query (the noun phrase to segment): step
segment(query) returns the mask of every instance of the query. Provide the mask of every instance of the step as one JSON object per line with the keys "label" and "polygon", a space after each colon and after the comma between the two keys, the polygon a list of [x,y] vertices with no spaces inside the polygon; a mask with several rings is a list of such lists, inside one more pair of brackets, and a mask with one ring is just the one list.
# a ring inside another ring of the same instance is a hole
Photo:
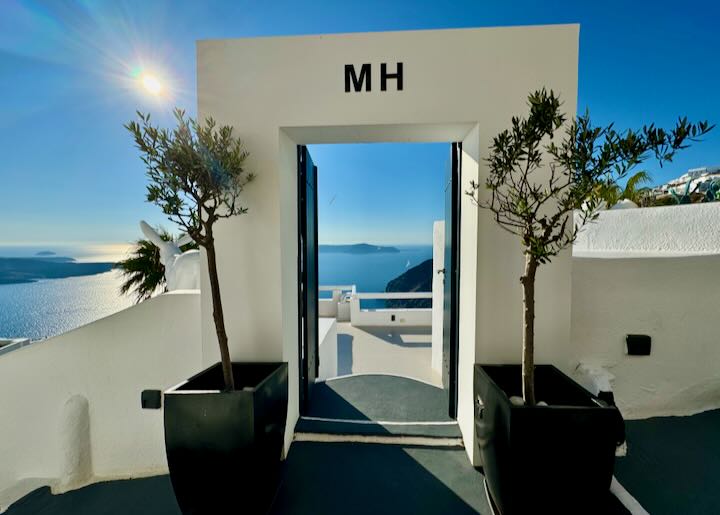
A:
{"label": "step", "polygon": [[425,421],[409,422],[357,420],[345,419],[333,419],[314,417],[301,417],[295,428],[295,441],[374,443],[427,446],[450,447],[463,447],[462,436],[456,421],[429,422]]}

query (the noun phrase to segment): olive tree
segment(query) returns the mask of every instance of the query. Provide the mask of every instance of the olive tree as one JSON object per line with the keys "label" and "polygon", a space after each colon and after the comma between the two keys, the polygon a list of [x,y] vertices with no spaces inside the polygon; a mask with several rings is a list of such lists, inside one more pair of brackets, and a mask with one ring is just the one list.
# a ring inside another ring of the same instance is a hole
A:
{"label": "olive tree", "polygon": [[489,173],[484,185],[488,192],[482,192],[479,184],[473,181],[468,193],[477,205],[491,211],[499,227],[520,238],[525,258],[524,272],[520,279],[523,290],[523,337],[522,370],[523,399],[527,405],[535,405],[534,370],[535,281],[538,268],[551,260],[575,241],[582,226],[597,218],[603,191],[625,177],[635,167],[651,156],[661,164],[672,160],[673,155],[714,128],[706,122],[690,123],[682,117],[672,129],[666,130],[651,124],[636,130],[617,131],[613,125],[594,126],[587,112],[568,121],[559,98],[554,92],[543,89],[528,95],[529,114],[525,117],[512,117],[510,128],[501,132],[493,139],[488,158]]}
{"label": "olive tree", "polygon": [[232,126],[217,127],[215,121],[209,117],[204,124],[185,116],[184,111],[175,109],[176,126],[172,131],[151,125],[150,116],[138,112],[139,121],[132,121],[125,126],[132,134],[146,168],[149,181],[147,188],[147,200],[159,206],[169,219],[178,225],[201,247],[205,249],[208,265],[214,320],[220,351],[224,381],[226,390],[234,390],[234,384],[221,298],[214,235],[214,226],[219,220],[247,213],[247,208],[241,205],[240,197],[245,187],[255,176],[244,167],[248,154],[241,140],[234,136]]}

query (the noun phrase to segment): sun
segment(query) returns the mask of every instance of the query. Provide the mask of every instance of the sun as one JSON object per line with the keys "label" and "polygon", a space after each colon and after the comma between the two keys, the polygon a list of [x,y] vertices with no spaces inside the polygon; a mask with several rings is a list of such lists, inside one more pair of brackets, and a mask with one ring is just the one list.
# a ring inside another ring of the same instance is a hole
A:
{"label": "sun", "polygon": [[154,96],[158,96],[164,91],[163,85],[159,79],[154,75],[147,73],[143,73],[140,77],[140,83],[145,91],[150,94]]}

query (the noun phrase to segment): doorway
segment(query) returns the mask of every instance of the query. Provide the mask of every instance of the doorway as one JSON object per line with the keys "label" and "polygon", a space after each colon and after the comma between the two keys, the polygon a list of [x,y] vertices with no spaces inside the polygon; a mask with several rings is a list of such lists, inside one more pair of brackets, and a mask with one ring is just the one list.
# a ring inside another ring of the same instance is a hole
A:
{"label": "doorway", "polygon": [[[311,399],[324,397],[323,386],[316,388],[322,367],[320,345],[325,333],[320,321],[321,303],[328,304],[321,296],[318,268],[320,246],[318,236],[318,170],[307,146],[297,145],[298,188],[297,192],[298,220],[298,337],[300,414],[304,416],[311,414]],[[442,389],[440,393],[443,399],[447,417],[452,421],[457,417],[458,323],[460,219],[460,173],[462,148],[460,143],[451,143],[446,161],[443,185],[444,207],[444,236],[440,246],[444,261],[442,268],[433,269],[442,279],[442,336],[441,347],[442,357],[440,375],[442,379]],[[337,295],[344,300],[354,299],[357,306],[369,300],[362,292],[355,291],[354,285],[337,285],[321,287],[332,288],[333,301],[338,300]],[[437,394],[423,387],[413,388],[414,392],[408,396],[409,404],[422,404],[422,398]],[[391,389],[400,387],[397,383],[400,379],[384,378],[375,382],[378,388]],[[344,387],[354,393],[360,390],[357,379],[355,384],[347,383]],[[364,317],[369,310],[361,310]]]}

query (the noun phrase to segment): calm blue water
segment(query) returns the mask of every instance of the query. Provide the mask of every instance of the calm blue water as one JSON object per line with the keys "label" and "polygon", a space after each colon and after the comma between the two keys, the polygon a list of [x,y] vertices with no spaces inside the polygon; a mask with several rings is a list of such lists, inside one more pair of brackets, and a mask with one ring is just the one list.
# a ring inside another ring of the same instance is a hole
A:
{"label": "calm blue water", "polygon": [[[132,298],[118,294],[122,276],[114,271],[93,276],[48,280],[25,284],[0,285],[0,337],[25,337],[40,339],[63,333],[131,306]],[[364,255],[321,253],[319,257],[319,281],[321,285],[356,284],[359,292],[384,292],[387,282],[432,256],[432,246],[403,246],[400,253]],[[0,247],[0,256],[31,256],[42,250],[49,250],[84,261],[116,261],[122,258],[127,246],[108,246],[52,248],[44,247]],[[382,301],[368,301],[363,307],[383,307]]]}
{"label": "calm blue water", "polygon": [[[121,276],[116,270],[106,273],[90,276],[38,281],[33,283],[0,285],[0,338],[26,337],[40,339],[63,333],[129,307],[133,302],[131,297],[119,295]],[[28,257],[45,250],[56,252],[60,256],[72,257],[84,262],[113,262],[123,258],[128,245],[56,246],[33,247],[0,246],[0,257]]]}
{"label": "calm blue water", "polygon": [[[358,292],[384,292],[388,282],[412,267],[432,257],[432,246],[397,246],[399,253],[360,255],[323,252],[319,254],[319,285],[347,285],[356,284]],[[384,303],[380,301],[367,301],[367,307],[383,307]],[[331,292],[321,292],[321,298],[327,298],[331,297]]]}
{"label": "calm blue water", "polygon": [[32,339],[40,339],[63,333],[117,312],[132,305],[132,297],[119,295],[120,277],[116,270],[106,273],[90,276],[38,281],[34,283],[20,284],[0,285],[0,337],[28,337]]}

